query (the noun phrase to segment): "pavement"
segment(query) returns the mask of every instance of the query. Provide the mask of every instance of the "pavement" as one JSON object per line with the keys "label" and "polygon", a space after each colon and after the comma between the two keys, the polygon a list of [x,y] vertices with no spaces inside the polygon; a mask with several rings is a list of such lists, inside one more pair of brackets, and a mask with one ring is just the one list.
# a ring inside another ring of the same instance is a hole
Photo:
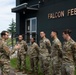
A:
{"label": "pavement", "polygon": [[26,75],[28,74],[23,74],[20,72],[14,74],[17,75]]}
{"label": "pavement", "polygon": [[[28,74],[23,74],[20,72],[15,73],[15,72],[12,68],[10,71],[10,75],[26,75]],[[1,69],[0,71],[0,75],[1,75]]]}

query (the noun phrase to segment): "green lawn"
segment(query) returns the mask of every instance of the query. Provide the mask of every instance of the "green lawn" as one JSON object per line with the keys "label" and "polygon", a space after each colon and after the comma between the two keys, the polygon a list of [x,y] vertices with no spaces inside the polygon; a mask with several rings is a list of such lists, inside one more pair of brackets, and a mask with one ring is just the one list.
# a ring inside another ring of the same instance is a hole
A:
{"label": "green lawn", "polygon": [[[10,64],[12,68],[16,69],[17,67],[17,58],[13,58],[12,60],[11,58]],[[30,61],[28,56],[26,59],[26,67],[29,71],[30,67]]]}
{"label": "green lawn", "polygon": [[17,58],[13,58],[12,60],[11,58],[10,64],[12,68],[16,69],[17,65]]}
{"label": "green lawn", "polygon": [[[17,58],[13,58],[12,60],[11,58],[10,64],[12,68],[16,69],[17,67]],[[30,60],[28,56],[26,58],[26,66],[27,72],[30,72]],[[42,75],[40,69],[39,67],[39,75]]]}
{"label": "green lawn", "polygon": [[[13,60],[12,58],[10,63],[12,68],[16,69],[17,67],[17,58],[13,58]],[[30,70],[30,60],[28,56],[26,58],[26,67],[28,73]],[[43,75],[42,74],[39,66],[39,72],[38,70],[39,75]],[[75,75],[76,75],[76,71],[75,70]],[[33,75],[33,74],[32,73],[32,75]]]}

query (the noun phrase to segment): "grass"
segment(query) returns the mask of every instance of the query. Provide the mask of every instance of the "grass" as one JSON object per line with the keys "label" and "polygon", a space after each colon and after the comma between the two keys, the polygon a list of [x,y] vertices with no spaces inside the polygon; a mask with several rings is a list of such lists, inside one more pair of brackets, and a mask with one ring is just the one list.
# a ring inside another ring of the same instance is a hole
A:
{"label": "grass", "polygon": [[[17,67],[17,58],[13,58],[12,60],[11,58],[10,64],[12,68],[16,69]],[[28,73],[30,70],[30,60],[28,56],[26,58],[26,67]],[[39,73],[38,71],[39,75],[43,75],[42,74],[39,66]]]}
{"label": "grass", "polygon": [[[10,64],[12,68],[16,69],[17,67],[17,58],[13,58],[12,60],[11,58]],[[30,60],[28,56],[26,58],[26,67],[28,73],[30,70]],[[40,68],[40,65],[39,67],[39,71],[38,72],[39,74],[37,75],[42,75]],[[76,75],[76,69],[75,71],[75,75]],[[33,75],[33,74],[32,73],[32,75]]]}
{"label": "grass", "polygon": [[30,68],[30,60],[28,56],[26,58],[26,68],[29,72]]}
{"label": "grass", "polygon": [[17,67],[17,58],[13,58],[12,60],[11,58],[10,64],[12,68],[16,69]]}
{"label": "grass", "polygon": [[[12,68],[16,69],[17,67],[17,58],[13,58],[12,60],[11,58],[10,64]],[[28,56],[26,58],[26,67],[29,71],[30,67],[30,60]]]}

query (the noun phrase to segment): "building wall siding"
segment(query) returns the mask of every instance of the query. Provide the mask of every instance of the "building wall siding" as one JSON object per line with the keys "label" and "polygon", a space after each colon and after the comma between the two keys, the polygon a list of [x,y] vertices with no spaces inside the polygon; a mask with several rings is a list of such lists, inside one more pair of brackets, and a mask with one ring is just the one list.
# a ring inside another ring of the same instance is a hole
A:
{"label": "building wall siding", "polygon": [[[76,39],[76,34],[75,36],[76,32],[76,29],[75,31],[76,27],[76,20],[75,22],[76,18],[76,15],[72,16],[66,16],[67,10],[72,8],[76,8],[76,3],[75,5],[76,1],[72,1],[66,0],[68,1],[64,1],[50,5],[49,5],[39,8],[38,15],[37,13],[38,20],[38,36],[41,30],[42,31],[45,31],[46,32],[46,36],[50,39],[50,33],[52,29],[54,29],[58,30],[59,34],[59,37],[61,41],[63,41],[62,34],[62,32],[63,30],[68,28],[72,30],[72,36],[75,41]],[[65,12],[65,16],[61,18],[52,19],[48,19],[48,15],[49,13],[53,13],[58,11],[62,11],[63,9]],[[39,35],[38,37],[38,39],[39,41],[40,37]]]}
{"label": "building wall siding", "polygon": [[[36,12],[31,11],[33,12],[25,12],[25,15],[21,13],[20,15],[17,15],[17,25],[18,29],[17,27],[17,33],[20,33],[25,34],[25,20],[29,18],[36,17],[37,17],[37,30],[38,34],[37,32],[38,37],[37,35],[38,43],[40,39],[40,31],[44,31],[45,32],[47,37],[51,40],[50,35],[50,31],[51,33],[52,29],[54,29],[58,30],[59,34],[60,35],[58,35],[60,40],[63,41],[62,34],[62,32],[63,30],[68,28],[72,30],[72,37],[75,41],[76,39],[76,24],[75,26],[76,22],[76,15],[72,16],[66,16],[67,14],[67,10],[69,9],[76,8],[76,0],[45,0],[45,2],[44,3],[40,3],[40,6],[38,11]],[[48,14],[51,13],[58,12],[59,11],[63,11],[64,9],[65,12],[65,16],[61,18],[49,19],[48,18]],[[28,3],[29,5],[27,6],[30,6],[34,4],[38,3],[38,0],[29,0]]]}

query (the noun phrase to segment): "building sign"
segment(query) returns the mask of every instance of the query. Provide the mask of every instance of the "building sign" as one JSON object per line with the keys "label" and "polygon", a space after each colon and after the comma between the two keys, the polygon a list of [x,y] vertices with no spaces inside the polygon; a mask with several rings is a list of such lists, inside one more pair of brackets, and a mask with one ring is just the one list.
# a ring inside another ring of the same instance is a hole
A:
{"label": "building sign", "polygon": [[61,18],[67,16],[71,16],[76,15],[76,8],[71,8],[73,9],[69,9],[66,11],[64,10],[52,13],[49,13],[48,15],[48,19],[50,19]]}

